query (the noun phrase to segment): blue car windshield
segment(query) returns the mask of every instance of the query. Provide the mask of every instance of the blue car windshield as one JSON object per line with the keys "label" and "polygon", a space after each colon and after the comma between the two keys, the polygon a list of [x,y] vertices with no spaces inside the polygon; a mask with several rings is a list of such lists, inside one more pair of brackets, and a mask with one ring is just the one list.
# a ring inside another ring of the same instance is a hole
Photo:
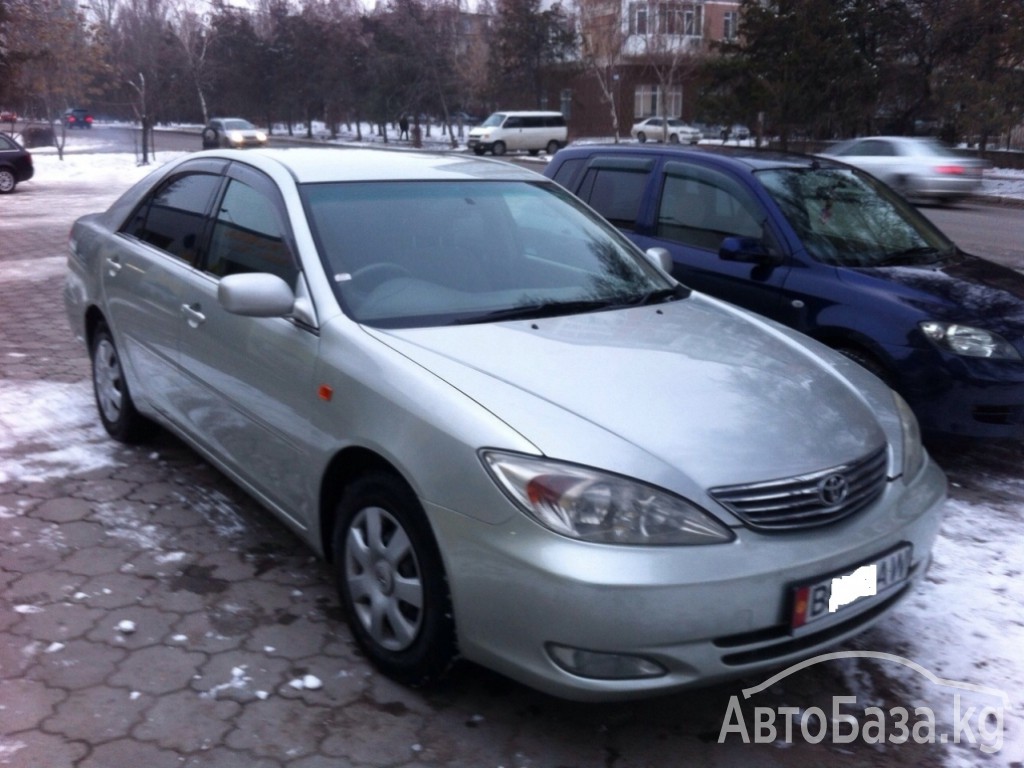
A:
{"label": "blue car windshield", "polygon": [[556,184],[519,181],[398,181],[307,184],[300,191],[326,269],[345,312],[359,322],[380,327],[410,327],[550,316],[672,300],[682,296],[676,285],[653,266],[629,241]]}
{"label": "blue car windshield", "polygon": [[957,253],[955,245],[899,195],[867,175],[852,169],[813,168],[782,168],[758,171],[756,175],[796,232],[810,256],[820,262],[836,266],[867,267],[931,264],[944,262]]}

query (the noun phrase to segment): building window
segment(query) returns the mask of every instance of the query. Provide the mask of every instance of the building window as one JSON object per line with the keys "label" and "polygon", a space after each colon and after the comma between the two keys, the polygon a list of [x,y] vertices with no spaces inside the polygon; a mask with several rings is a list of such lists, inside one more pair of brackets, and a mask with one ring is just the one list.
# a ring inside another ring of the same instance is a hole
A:
{"label": "building window", "polygon": [[665,89],[657,85],[638,85],[635,90],[634,105],[634,115],[637,120],[652,116],[662,115],[669,117],[679,117],[682,113],[682,104],[683,90],[681,85],[671,86]]}
{"label": "building window", "polygon": [[738,13],[734,12],[725,12],[724,17],[723,39],[728,40],[734,40],[737,38],[738,18]]}
{"label": "building window", "polygon": [[682,17],[682,5],[675,3],[659,3],[658,8],[658,29],[659,33],[672,35],[681,34],[683,26]]}
{"label": "building window", "polygon": [[630,34],[643,35],[648,34],[648,3],[631,3],[629,7],[630,11],[629,22],[630,25],[629,30]]}
{"label": "building window", "polygon": [[688,36],[698,37],[702,36],[703,26],[703,6],[697,6],[686,8],[683,12],[683,22],[684,26],[683,33]]}

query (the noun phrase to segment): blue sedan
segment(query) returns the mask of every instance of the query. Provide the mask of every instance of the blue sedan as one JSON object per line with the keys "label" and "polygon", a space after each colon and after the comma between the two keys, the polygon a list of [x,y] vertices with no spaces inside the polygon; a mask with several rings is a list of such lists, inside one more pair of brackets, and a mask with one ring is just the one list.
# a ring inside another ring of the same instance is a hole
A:
{"label": "blue sedan", "polygon": [[810,335],[864,365],[906,397],[930,435],[1024,439],[1024,275],[962,251],[893,190],[867,173],[827,159],[743,150],[701,150],[593,145],[562,149],[544,172],[584,199],[643,248],[664,247],[672,256],[674,275],[690,287],[713,294]]}

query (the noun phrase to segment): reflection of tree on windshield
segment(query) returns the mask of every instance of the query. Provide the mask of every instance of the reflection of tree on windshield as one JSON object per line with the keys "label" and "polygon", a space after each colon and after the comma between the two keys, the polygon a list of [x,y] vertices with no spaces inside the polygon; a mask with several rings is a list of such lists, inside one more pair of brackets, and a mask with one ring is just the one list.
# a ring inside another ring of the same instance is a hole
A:
{"label": "reflection of tree on windshield", "polygon": [[809,254],[818,261],[838,266],[862,267],[889,264],[915,264],[934,263],[951,253],[951,244],[918,226],[894,200],[882,194],[864,179],[850,172],[831,169],[788,169],[760,172],[759,177],[801,239]]}

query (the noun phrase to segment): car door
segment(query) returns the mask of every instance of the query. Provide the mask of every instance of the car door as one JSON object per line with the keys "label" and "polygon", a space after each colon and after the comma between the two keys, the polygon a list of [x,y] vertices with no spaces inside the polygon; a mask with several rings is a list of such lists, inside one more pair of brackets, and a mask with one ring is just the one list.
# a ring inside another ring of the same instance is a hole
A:
{"label": "car door", "polygon": [[137,397],[143,399],[176,423],[181,421],[175,400],[183,385],[178,349],[181,320],[180,304],[183,286],[193,277],[198,259],[198,249],[208,211],[222,183],[220,172],[225,162],[200,161],[186,165],[145,197],[123,224],[116,236],[104,245],[100,257],[103,261],[102,283],[108,322],[132,381],[143,384],[132,388]]}
{"label": "car door", "polygon": [[668,160],[659,164],[652,157],[634,158],[610,156],[592,158],[579,186],[579,195],[642,248],[663,247],[671,254],[674,264],[673,275],[686,285],[771,317],[778,316],[781,290],[790,267],[777,263],[755,263],[724,260],[718,253],[725,237],[743,237],[761,242],[768,252],[781,256],[775,234],[767,224],[768,216],[760,202],[742,182],[723,172],[698,164],[680,160]]}
{"label": "car door", "polygon": [[501,137],[505,144],[507,149],[511,151],[516,151],[524,149],[524,130],[525,117],[513,115],[508,117],[502,126]]}
{"label": "car door", "polygon": [[257,272],[277,274],[300,295],[306,295],[282,198],[271,180],[247,166],[235,163],[228,169],[227,180],[212,217],[203,263],[185,287],[178,309],[183,322],[180,346],[182,365],[187,373],[184,412],[190,428],[216,457],[252,490],[304,528],[314,514],[310,454],[319,434],[310,418],[318,403],[314,377],[319,347],[318,331],[310,324],[286,317],[258,318],[229,313],[218,301],[219,282],[228,275]]}

